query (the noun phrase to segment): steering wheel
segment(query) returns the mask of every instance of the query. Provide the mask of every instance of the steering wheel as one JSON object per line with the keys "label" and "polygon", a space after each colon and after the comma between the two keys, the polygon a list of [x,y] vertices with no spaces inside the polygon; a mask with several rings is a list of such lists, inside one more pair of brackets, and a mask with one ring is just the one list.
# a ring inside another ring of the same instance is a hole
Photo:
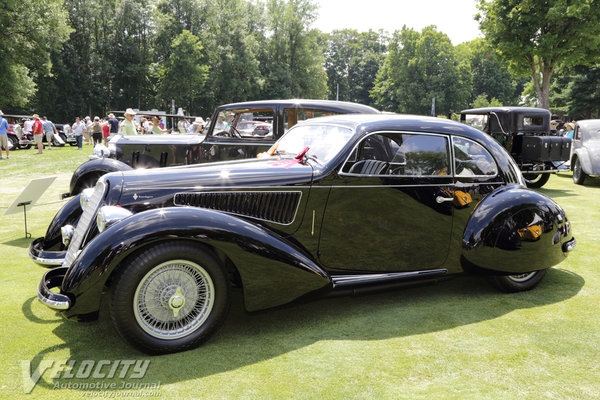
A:
{"label": "steering wheel", "polygon": [[241,139],[242,137],[240,133],[237,129],[237,128],[232,125],[229,128],[232,135],[232,137],[236,137]]}

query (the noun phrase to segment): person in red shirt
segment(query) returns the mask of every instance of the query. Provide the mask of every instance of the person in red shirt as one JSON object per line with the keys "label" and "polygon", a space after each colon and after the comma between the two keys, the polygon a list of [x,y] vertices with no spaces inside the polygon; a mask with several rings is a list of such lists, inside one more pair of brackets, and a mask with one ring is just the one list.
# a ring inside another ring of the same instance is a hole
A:
{"label": "person in red shirt", "polygon": [[109,139],[110,133],[110,125],[107,119],[103,119],[102,122],[102,127],[104,142],[105,146],[108,146]]}
{"label": "person in red shirt", "polygon": [[43,152],[43,146],[42,142],[43,138],[44,131],[43,133],[42,123],[39,118],[39,114],[35,114],[33,115],[34,121],[32,131],[34,138],[36,145],[37,143],[38,152],[33,154],[42,154]]}

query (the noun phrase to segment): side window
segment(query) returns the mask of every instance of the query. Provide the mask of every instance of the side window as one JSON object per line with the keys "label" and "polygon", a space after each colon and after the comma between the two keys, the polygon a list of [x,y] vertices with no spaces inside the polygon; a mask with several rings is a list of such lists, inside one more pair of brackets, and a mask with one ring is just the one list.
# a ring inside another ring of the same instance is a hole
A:
{"label": "side window", "polygon": [[284,117],[284,132],[291,128],[299,122],[313,118],[332,115],[337,115],[338,113],[320,110],[303,109],[293,108],[286,108],[283,113]]}
{"label": "side window", "polygon": [[391,133],[371,134],[361,142],[343,167],[342,172],[354,175],[375,176],[381,175],[409,177],[428,176],[443,176],[449,174],[449,150],[448,139],[442,136],[423,134]]}
{"label": "side window", "polygon": [[232,137],[240,139],[273,139],[273,110],[269,109],[246,109],[244,110],[233,110],[219,113],[213,133],[214,136],[228,137]]}
{"label": "side window", "polygon": [[457,137],[453,137],[453,142],[455,162],[455,176],[495,176],[498,172],[497,166],[493,158],[487,150],[477,143],[471,140]]}

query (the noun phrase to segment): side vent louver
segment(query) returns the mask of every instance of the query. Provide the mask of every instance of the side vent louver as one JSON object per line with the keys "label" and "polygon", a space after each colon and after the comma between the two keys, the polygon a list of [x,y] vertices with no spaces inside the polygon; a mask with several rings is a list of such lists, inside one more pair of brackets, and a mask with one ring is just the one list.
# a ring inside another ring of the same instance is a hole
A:
{"label": "side vent louver", "polygon": [[294,219],[301,195],[301,191],[284,191],[278,192],[255,191],[251,192],[212,192],[190,193],[179,193],[175,194],[174,205],[199,207],[226,212],[239,215],[251,217],[281,224],[291,224]]}

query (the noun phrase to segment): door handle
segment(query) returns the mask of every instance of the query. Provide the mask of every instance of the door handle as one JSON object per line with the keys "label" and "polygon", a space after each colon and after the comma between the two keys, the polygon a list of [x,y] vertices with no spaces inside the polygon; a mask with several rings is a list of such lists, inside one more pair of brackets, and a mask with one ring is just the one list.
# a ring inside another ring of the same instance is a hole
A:
{"label": "door handle", "polygon": [[436,198],[436,202],[440,204],[445,202],[449,202],[454,200],[454,198],[448,198],[440,196],[437,196]]}

